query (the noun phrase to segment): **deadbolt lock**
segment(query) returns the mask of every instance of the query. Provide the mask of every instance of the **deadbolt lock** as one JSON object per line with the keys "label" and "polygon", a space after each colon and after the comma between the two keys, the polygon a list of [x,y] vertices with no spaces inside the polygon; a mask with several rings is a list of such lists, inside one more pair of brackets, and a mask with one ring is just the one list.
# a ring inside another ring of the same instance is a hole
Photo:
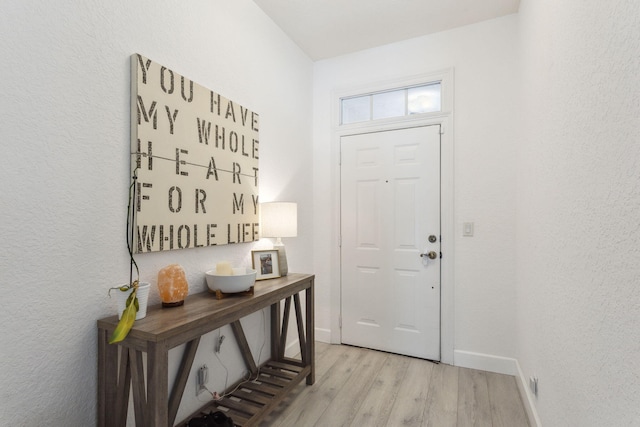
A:
{"label": "deadbolt lock", "polygon": [[437,241],[437,237],[434,235],[430,235],[428,238],[429,242],[431,243],[435,243]]}

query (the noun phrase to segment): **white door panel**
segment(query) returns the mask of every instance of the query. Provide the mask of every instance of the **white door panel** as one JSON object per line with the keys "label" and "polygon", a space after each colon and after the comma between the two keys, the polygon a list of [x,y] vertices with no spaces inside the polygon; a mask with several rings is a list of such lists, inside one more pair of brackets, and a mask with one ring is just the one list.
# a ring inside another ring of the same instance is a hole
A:
{"label": "white door panel", "polygon": [[[436,360],[440,359],[440,146],[439,126],[422,127],[341,137],[341,221],[342,247],[341,257],[342,323],[342,341],[345,343]],[[437,252],[438,257],[432,260],[420,256],[429,251]],[[437,242],[428,242],[429,235],[436,236]]]}

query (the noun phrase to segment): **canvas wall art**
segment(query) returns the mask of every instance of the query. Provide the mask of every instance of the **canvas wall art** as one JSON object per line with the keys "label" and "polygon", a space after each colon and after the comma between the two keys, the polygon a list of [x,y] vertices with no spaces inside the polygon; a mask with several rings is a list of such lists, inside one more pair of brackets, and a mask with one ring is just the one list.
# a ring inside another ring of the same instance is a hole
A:
{"label": "canvas wall art", "polygon": [[131,158],[132,176],[136,176],[134,251],[138,253],[181,249],[255,241],[259,239],[258,208],[259,120],[258,114],[139,54],[131,56],[132,97],[131,104],[132,119]]}

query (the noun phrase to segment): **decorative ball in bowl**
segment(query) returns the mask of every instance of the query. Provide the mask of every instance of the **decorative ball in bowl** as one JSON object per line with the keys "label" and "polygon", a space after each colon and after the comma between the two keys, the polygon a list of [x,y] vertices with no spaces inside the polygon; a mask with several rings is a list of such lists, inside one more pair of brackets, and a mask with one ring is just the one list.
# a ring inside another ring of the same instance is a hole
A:
{"label": "decorative ball in bowl", "polygon": [[233,268],[233,275],[220,275],[216,274],[216,269],[210,270],[205,273],[207,284],[210,290],[213,291],[219,290],[224,293],[234,293],[243,292],[250,289],[254,285],[256,277],[256,270],[247,268]]}

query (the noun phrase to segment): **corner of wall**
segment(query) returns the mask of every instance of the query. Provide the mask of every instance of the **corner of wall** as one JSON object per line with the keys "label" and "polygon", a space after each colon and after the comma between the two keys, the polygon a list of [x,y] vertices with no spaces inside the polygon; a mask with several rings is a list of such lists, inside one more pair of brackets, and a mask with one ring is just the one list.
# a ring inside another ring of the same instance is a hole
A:
{"label": "corner of wall", "polygon": [[502,374],[510,375],[515,377],[518,388],[527,416],[530,426],[535,427],[541,427],[541,422],[535,404],[535,399],[529,391],[528,383],[517,359],[459,350],[454,350],[454,365],[460,367],[475,369]]}
{"label": "corner of wall", "polygon": [[542,424],[538,415],[534,400],[534,398],[531,394],[527,385],[527,381],[521,368],[516,358],[515,360],[517,371],[516,380],[520,394],[528,419],[530,426],[541,427]]}
{"label": "corner of wall", "polygon": [[316,328],[315,331],[315,337],[316,341],[322,342],[325,343],[332,343],[331,335],[331,331],[330,329],[322,328]]}

